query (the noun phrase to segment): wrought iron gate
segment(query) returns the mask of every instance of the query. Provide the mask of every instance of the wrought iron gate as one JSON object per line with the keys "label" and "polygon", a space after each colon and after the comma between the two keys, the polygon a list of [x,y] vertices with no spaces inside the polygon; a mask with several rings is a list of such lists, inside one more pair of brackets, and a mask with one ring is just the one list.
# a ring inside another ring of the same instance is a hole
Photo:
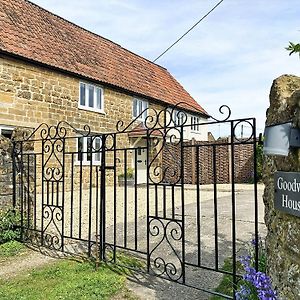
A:
{"label": "wrought iron gate", "polygon": [[[107,262],[122,264],[130,268],[123,258],[124,251],[145,260],[137,269],[168,280],[213,293],[208,282],[203,284],[195,279],[202,273],[227,274],[232,275],[233,291],[239,278],[237,267],[237,252],[240,246],[238,241],[237,216],[243,205],[237,198],[236,187],[237,179],[237,153],[244,157],[244,149],[252,153],[244,167],[248,168],[253,215],[248,216],[253,228],[247,234],[253,234],[258,246],[258,201],[256,159],[257,140],[255,118],[230,120],[230,110],[226,105],[220,108],[221,114],[226,108],[228,113],[223,120],[191,123],[186,112],[181,110],[179,105],[159,111],[148,108],[129,124],[117,123],[115,133],[94,134],[87,125],[80,130],[65,122],[54,125],[41,124],[37,129],[14,142],[14,205],[21,212],[21,238],[37,246],[81,255],[98,256]],[[206,126],[228,129],[229,139],[223,140],[190,142],[187,133],[191,127],[196,135],[201,135],[201,128]],[[219,189],[226,167],[230,183],[226,187],[226,193]],[[232,260],[232,270],[223,270],[222,266],[226,257]],[[248,129],[249,136],[237,136],[241,125]],[[227,153],[228,161],[224,167],[223,150]],[[258,249],[256,245],[255,253],[257,265]],[[222,297],[231,298],[230,294]]]}

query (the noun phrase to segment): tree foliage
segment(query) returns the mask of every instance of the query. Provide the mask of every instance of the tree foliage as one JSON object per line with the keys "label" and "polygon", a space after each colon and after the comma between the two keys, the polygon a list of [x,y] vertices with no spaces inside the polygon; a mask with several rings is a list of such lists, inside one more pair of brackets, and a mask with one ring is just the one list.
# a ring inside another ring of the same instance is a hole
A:
{"label": "tree foliage", "polygon": [[300,58],[300,46],[299,42],[298,44],[295,44],[291,42],[289,42],[289,46],[285,48],[286,50],[290,51],[289,55],[292,55],[294,53],[298,53]]}

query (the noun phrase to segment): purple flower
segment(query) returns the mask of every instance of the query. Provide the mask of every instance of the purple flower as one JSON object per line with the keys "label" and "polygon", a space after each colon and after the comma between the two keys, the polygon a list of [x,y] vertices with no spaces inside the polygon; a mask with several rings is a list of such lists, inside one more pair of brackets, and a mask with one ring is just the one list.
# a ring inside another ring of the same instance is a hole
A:
{"label": "purple flower", "polygon": [[[273,289],[270,277],[263,272],[258,271],[253,267],[254,262],[253,258],[249,255],[240,257],[240,261],[244,268],[245,273],[243,276],[244,284],[240,286],[238,290],[235,295],[238,300],[247,299],[251,298],[252,299],[251,295],[255,297],[255,299],[266,300],[277,300],[278,298],[276,293]],[[256,246],[256,242],[258,242],[258,247],[261,248],[262,247],[262,243],[261,239],[253,239],[251,243],[254,246]]]}
{"label": "purple flower", "polygon": [[245,286],[241,286],[239,291],[237,292],[236,293],[236,299],[239,300],[247,299],[251,292],[249,288],[250,287]]}

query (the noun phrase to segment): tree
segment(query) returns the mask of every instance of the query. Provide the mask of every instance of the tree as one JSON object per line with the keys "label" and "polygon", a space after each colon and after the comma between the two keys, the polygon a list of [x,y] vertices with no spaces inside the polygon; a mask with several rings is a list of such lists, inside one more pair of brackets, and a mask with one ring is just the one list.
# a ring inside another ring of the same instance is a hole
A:
{"label": "tree", "polygon": [[299,53],[299,58],[300,56],[300,44],[298,43],[299,44],[295,44],[291,42],[289,42],[289,46],[285,48],[286,50],[290,51],[289,55],[292,55],[294,53]]}

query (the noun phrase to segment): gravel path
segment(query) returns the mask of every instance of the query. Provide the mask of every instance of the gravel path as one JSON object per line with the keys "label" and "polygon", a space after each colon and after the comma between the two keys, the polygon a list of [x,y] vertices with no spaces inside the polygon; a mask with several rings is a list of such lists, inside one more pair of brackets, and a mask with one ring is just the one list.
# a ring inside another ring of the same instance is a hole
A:
{"label": "gravel path", "polygon": [[14,257],[8,258],[7,260],[0,262],[0,278],[7,279],[15,276],[19,274],[35,268],[44,266],[52,263],[57,260],[52,257],[43,254],[39,252],[28,249],[25,253]]}

